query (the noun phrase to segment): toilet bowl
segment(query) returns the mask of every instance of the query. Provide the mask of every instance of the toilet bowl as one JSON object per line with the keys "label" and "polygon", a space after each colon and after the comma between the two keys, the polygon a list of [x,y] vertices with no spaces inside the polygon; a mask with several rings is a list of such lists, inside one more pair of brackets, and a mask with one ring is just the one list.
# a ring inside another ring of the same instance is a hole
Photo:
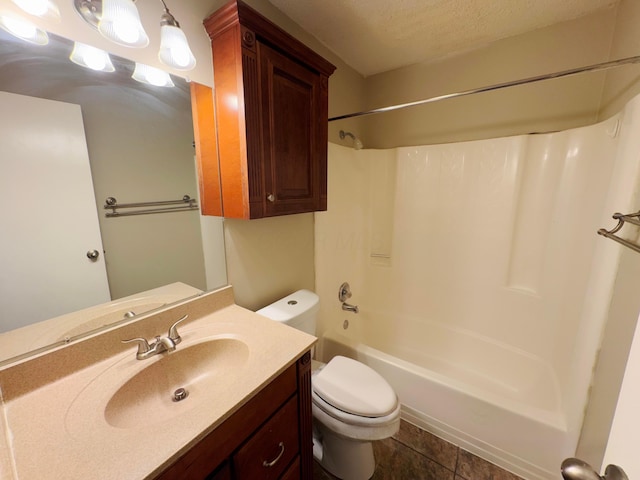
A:
{"label": "toilet bowl", "polygon": [[346,480],[367,480],[374,474],[375,462],[371,441],[386,439],[398,432],[400,419],[400,405],[394,391],[384,379],[368,366],[346,357],[336,356],[323,368],[312,376],[312,410],[315,423],[314,456],[324,468],[337,477]]}
{"label": "toilet bowl", "polygon": [[[394,391],[384,378],[368,366],[347,357],[336,356],[325,365],[315,362],[312,377],[312,409],[314,424],[314,458],[331,474],[343,480],[367,480],[372,477],[376,466],[371,441],[386,439],[398,432],[400,421],[400,404]],[[307,290],[300,290],[258,311],[262,315],[314,335],[320,300],[316,294]]]}

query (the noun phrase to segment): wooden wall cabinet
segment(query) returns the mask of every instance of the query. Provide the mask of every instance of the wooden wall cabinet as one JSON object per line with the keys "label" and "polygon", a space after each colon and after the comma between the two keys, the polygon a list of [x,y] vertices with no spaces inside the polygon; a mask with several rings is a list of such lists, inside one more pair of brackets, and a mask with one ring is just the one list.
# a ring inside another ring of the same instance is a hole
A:
{"label": "wooden wall cabinet", "polygon": [[155,480],[306,480],[312,478],[313,460],[313,450],[311,399],[311,352],[306,352],[297,362],[282,373],[235,413],[159,475]]}
{"label": "wooden wall cabinet", "polygon": [[[216,140],[216,158],[200,158],[200,173],[211,172],[211,179],[204,177],[201,182],[201,196],[216,185],[215,170],[219,169],[222,209],[225,217],[245,219],[326,210],[327,176],[328,79],[335,69],[333,65],[240,1],[233,0],[205,20],[204,25],[212,41],[214,80],[215,129],[206,133]],[[199,128],[201,137],[211,128]],[[214,207],[208,211],[202,213],[216,215]]]}

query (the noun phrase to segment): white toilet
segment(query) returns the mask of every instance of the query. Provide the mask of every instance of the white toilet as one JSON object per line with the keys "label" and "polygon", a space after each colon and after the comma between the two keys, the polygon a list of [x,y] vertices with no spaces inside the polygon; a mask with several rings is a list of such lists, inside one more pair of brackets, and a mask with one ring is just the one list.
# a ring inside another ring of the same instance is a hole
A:
{"label": "white toilet", "polygon": [[[367,480],[372,477],[375,468],[372,441],[387,438],[398,432],[400,421],[400,405],[393,389],[379,374],[366,365],[346,357],[336,356],[325,365],[315,362],[312,378],[312,409],[314,420],[314,456],[327,471],[342,480]],[[314,335],[319,307],[319,297],[311,291],[300,290],[256,312],[261,315]]]}

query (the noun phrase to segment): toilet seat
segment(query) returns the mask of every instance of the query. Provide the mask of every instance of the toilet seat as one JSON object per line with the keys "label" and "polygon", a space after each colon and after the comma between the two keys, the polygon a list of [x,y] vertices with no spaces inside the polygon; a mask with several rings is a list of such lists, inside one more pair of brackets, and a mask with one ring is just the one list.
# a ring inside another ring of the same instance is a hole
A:
{"label": "toilet seat", "polygon": [[336,356],[325,366],[312,377],[312,398],[315,405],[326,413],[347,423],[355,425],[377,425],[384,424],[395,419],[399,406],[396,394],[383,377],[366,365],[352,359],[340,356]]}
{"label": "toilet seat", "polygon": [[[325,436],[328,430],[332,435],[353,441],[362,441],[367,442],[389,438],[399,431],[401,406],[394,391],[382,377],[376,378],[378,374],[365,365],[344,357],[335,357],[330,362],[312,376],[312,414],[315,421],[325,428]],[[373,403],[378,408],[373,408],[369,405],[365,408],[353,399],[353,393],[348,393],[344,398],[340,398],[344,409],[338,408],[320,395],[318,391],[332,393],[343,390],[349,385],[352,391],[363,392],[355,387],[353,383],[348,383],[350,374],[344,375],[344,360],[358,364],[345,367],[346,371],[357,374],[363,372],[373,383],[376,391],[380,391],[386,401]],[[366,416],[346,411],[351,409],[377,416]],[[333,368],[324,372],[333,361]],[[389,413],[387,409],[390,405],[394,408]],[[375,374],[372,379],[368,376],[371,372]],[[357,408],[350,408],[358,404]],[[340,371],[334,374],[335,369]]]}
{"label": "toilet seat", "polygon": [[328,403],[313,391],[312,394],[312,407],[314,414],[321,413],[331,418],[348,426],[352,426],[374,428],[384,426],[396,422],[399,418],[401,406],[397,403],[395,409],[387,415],[379,417],[370,417],[362,416],[343,411]]}

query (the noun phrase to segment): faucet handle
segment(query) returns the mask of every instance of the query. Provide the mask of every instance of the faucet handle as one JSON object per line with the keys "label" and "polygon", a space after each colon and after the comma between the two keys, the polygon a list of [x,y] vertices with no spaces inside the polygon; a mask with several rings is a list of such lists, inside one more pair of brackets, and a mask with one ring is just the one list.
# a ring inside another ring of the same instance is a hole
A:
{"label": "faucet handle", "polygon": [[350,286],[348,282],[343,282],[345,283],[342,283],[339,289],[339,293],[338,297],[340,302],[344,302],[348,299],[352,297],[352,292],[351,294]]}
{"label": "faucet handle", "polygon": [[186,314],[174,323],[169,329],[168,338],[172,340],[176,345],[180,343],[181,342],[181,338],[177,330],[177,325],[188,318],[188,314]]}
{"label": "faucet handle", "polygon": [[133,338],[131,339],[124,340],[120,341],[123,343],[127,343],[138,342],[138,349],[137,354],[138,356],[146,353],[150,351],[151,347],[145,338]]}

